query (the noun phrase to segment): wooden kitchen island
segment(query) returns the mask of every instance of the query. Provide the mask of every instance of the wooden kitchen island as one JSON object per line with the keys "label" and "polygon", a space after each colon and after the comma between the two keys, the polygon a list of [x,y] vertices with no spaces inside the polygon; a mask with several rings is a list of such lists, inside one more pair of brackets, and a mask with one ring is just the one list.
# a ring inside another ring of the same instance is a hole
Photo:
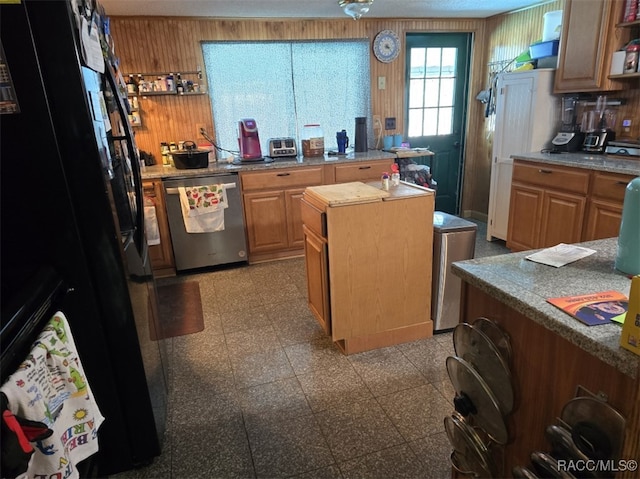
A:
{"label": "wooden kitchen island", "polygon": [[[578,385],[595,394],[604,394],[609,404],[627,418],[621,460],[635,460],[640,459],[640,388],[638,383],[640,358],[619,346],[621,325],[610,323],[589,327],[547,302],[548,298],[615,290],[629,296],[631,279],[613,269],[618,239],[610,238],[580,244],[597,251],[592,255],[558,269],[524,259],[531,251],[452,263],[452,272],[463,279],[461,321],[472,322],[475,318],[483,316],[496,322],[509,335],[512,349],[511,370],[516,399],[513,411],[507,418],[509,440],[504,447],[502,468],[504,477],[510,477],[514,465],[528,466],[533,451],[550,451],[550,444],[545,435],[545,427],[556,423],[566,403],[576,396]],[[636,471],[618,471],[616,478],[638,477]]]}
{"label": "wooden kitchen island", "polygon": [[302,201],[302,214],[305,243],[309,306],[320,323],[336,344],[346,355],[432,336],[433,326],[430,314],[431,292],[434,191],[404,182],[386,192],[380,189],[380,183],[355,182],[306,188]]}

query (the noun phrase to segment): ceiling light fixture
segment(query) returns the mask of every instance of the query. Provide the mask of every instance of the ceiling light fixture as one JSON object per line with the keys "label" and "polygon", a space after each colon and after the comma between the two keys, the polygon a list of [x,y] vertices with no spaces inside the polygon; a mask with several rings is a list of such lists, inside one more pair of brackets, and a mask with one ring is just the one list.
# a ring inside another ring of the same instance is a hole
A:
{"label": "ceiling light fixture", "polygon": [[339,0],[338,4],[343,9],[346,14],[356,20],[360,19],[362,16],[368,12],[370,7],[374,0]]}

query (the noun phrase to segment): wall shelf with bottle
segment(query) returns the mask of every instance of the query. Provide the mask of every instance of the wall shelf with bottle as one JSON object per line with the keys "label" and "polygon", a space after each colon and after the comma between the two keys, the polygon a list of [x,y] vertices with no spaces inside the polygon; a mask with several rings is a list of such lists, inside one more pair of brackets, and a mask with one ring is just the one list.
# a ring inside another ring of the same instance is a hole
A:
{"label": "wall shelf with bottle", "polygon": [[200,68],[194,71],[166,72],[151,72],[129,73],[123,75],[126,79],[127,92],[129,96],[150,96],[173,95],[187,96],[192,95],[204,95],[207,93],[205,85],[202,82],[202,72]]}
{"label": "wall shelf with bottle", "polygon": [[[615,55],[622,55],[618,59],[618,64],[617,68],[622,68],[622,72],[613,74],[613,73],[608,76],[609,79],[620,79],[624,80],[629,79],[636,79],[640,78],[640,69],[638,59],[640,51],[640,46],[637,39],[628,43],[625,50],[622,49],[614,53],[614,59],[612,60],[612,71],[616,68],[613,64],[616,60]],[[616,28],[631,30],[631,37],[640,38],[640,19],[633,21],[624,21],[616,25]],[[631,64],[636,66],[632,69],[635,71],[628,71]],[[629,46],[635,43],[633,51]],[[621,62],[623,66],[619,66]]]}

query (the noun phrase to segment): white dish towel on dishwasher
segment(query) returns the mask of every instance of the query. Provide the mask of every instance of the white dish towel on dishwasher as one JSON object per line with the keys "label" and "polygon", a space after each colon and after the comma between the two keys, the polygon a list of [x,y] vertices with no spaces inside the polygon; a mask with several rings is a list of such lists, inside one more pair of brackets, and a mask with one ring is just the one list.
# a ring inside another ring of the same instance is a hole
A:
{"label": "white dish towel on dishwasher", "polygon": [[225,230],[224,219],[224,211],[228,206],[227,197],[224,184],[188,187],[178,187],[183,219],[187,233],[205,233],[221,231]]}

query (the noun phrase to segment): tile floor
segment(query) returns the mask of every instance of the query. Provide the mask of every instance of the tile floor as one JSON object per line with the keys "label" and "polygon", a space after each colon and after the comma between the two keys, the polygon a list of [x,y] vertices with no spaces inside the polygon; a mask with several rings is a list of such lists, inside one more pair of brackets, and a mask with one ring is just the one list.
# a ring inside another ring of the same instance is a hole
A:
{"label": "tile floor", "polygon": [[[205,320],[205,331],[170,339],[170,395],[167,427],[162,454],[150,466],[112,476],[116,478],[285,478],[437,478],[450,478],[450,447],[443,426],[443,417],[453,411],[453,392],[445,370],[445,358],[453,352],[451,333],[437,334],[432,338],[350,356],[341,354],[323,332],[307,308],[304,260],[300,258],[181,276],[157,281],[160,283],[199,280]],[[502,242],[486,243],[484,223],[478,222],[476,257],[508,253]]]}

